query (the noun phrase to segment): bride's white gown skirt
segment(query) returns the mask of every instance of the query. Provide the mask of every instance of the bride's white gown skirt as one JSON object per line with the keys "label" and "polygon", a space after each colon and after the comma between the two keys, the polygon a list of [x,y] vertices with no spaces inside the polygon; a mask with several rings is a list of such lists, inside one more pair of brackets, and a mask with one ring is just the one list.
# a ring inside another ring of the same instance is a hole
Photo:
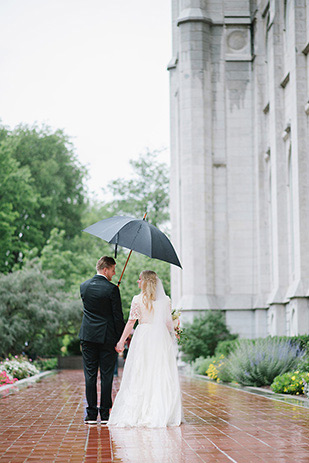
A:
{"label": "bride's white gown skirt", "polygon": [[181,424],[182,416],[181,394],[176,359],[176,350],[170,334],[165,326],[158,327],[153,324],[142,323],[138,325],[133,336],[125,364],[121,385],[113,405],[108,424],[119,427],[136,426],[154,427],[177,426]]}

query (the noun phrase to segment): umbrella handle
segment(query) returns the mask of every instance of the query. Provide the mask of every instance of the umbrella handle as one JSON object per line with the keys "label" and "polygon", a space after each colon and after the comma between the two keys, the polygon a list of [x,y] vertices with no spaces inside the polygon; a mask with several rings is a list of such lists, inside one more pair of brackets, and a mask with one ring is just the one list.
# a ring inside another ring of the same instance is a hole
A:
{"label": "umbrella handle", "polygon": [[125,270],[127,265],[132,253],[132,250],[130,250],[130,252],[126,261],[125,265],[123,269],[117,286],[119,287],[123,276]]}
{"label": "umbrella handle", "polygon": [[[119,287],[125,270],[132,253],[132,251],[131,249],[127,259],[124,267],[117,285]],[[144,221],[146,219],[147,213],[146,211],[143,218]],[[115,258],[116,256],[117,248],[117,244],[116,246],[115,253]]]}

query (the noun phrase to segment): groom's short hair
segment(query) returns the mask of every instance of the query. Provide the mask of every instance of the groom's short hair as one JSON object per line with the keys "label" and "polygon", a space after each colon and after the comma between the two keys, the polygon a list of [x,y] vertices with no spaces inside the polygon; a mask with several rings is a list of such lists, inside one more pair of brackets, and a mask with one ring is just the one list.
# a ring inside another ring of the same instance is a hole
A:
{"label": "groom's short hair", "polygon": [[116,264],[116,262],[112,257],[106,256],[102,256],[97,262],[96,267],[97,271],[102,270],[105,268],[109,268]]}

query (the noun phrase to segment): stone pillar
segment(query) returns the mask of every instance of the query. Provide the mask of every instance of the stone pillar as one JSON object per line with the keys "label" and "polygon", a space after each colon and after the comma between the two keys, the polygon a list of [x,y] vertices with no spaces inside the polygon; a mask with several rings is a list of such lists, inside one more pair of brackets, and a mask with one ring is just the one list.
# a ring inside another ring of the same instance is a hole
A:
{"label": "stone pillar", "polygon": [[226,183],[227,191],[226,196],[228,237],[227,244],[221,244],[227,247],[227,259],[226,264],[228,268],[227,275],[225,305],[225,309],[251,309],[256,291],[256,255],[255,176],[253,132],[253,108],[251,36],[251,21],[248,1],[238,2],[239,9],[237,13],[233,7],[235,2],[225,2],[225,12],[224,21],[225,39],[224,43],[225,49],[225,135],[227,172]]}
{"label": "stone pillar", "polygon": [[272,280],[271,271],[271,260],[272,256],[270,247],[271,243],[269,232],[270,226],[270,168],[269,111],[269,100],[267,80],[267,62],[265,58],[265,29],[261,10],[257,10],[255,14],[252,31],[254,39],[253,50],[254,57],[253,68],[253,91],[254,105],[253,128],[254,137],[255,179],[256,202],[255,205],[256,227],[257,234],[256,238],[257,242],[256,251],[257,279],[256,285],[257,289],[257,296],[254,302],[254,308],[266,308]]}
{"label": "stone pillar", "polygon": [[[172,0],[172,57],[167,68],[170,74],[170,124],[171,138],[170,142],[171,164],[170,187],[170,193],[171,203],[170,211],[172,228],[171,233],[172,242],[176,249],[180,259],[182,261],[181,218],[181,192],[179,139],[180,135],[179,128],[180,117],[179,108],[179,71],[178,67],[179,53],[179,29],[177,23],[177,19],[179,15],[179,0]],[[171,293],[173,306],[178,308],[182,295],[182,270],[175,266],[171,266]]]}
{"label": "stone pillar", "polygon": [[305,105],[308,99],[307,88],[307,80],[306,57],[304,53],[304,37],[306,29],[306,8],[304,2],[295,2],[294,7],[290,1],[286,14],[288,23],[286,27],[288,32],[286,39],[287,45],[287,56],[285,68],[285,74],[291,94],[291,103],[286,112],[285,124],[290,124],[289,138],[291,147],[289,166],[291,170],[290,177],[291,198],[293,215],[289,217],[291,234],[294,240],[290,240],[291,252],[293,256],[293,269],[290,262],[290,284],[287,294],[288,298],[302,297],[306,296],[309,289],[309,242],[308,238],[309,228],[309,170],[308,139],[309,135],[308,124],[308,117],[305,111]]}
{"label": "stone pillar", "polygon": [[282,15],[281,10],[283,3],[276,0],[270,1],[269,8],[264,13],[266,32],[267,36],[266,41],[268,45],[268,52],[266,58],[268,62],[269,111],[269,125],[270,157],[271,179],[270,178],[271,198],[271,231],[270,229],[272,254],[271,258],[272,266],[272,289],[267,303],[274,304],[282,304],[285,300],[286,289],[288,285],[288,265],[287,238],[288,234],[287,217],[287,196],[286,191],[287,173],[286,158],[284,144],[282,137],[282,133],[284,126],[284,104],[282,96],[283,58],[283,39],[282,34],[283,26],[281,21]]}
{"label": "stone pillar", "polygon": [[[172,208],[179,209],[177,213],[178,221],[174,215],[172,226],[174,233],[178,234],[181,252],[180,256],[183,266],[181,274],[181,286],[182,298],[179,304],[183,309],[204,309],[210,306],[206,295],[213,294],[213,265],[212,172],[211,143],[211,75],[210,62],[211,22],[208,18],[204,6],[205,2],[201,0],[193,2],[183,1],[183,7],[177,20],[179,30],[178,89],[177,101],[173,103],[179,105],[179,115],[178,126],[173,128],[174,143],[180,142],[178,146],[172,146],[173,153],[179,151],[178,164],[178,184],[174,183],[172,197]],[[174,229],[179,226],[180,234]]]}

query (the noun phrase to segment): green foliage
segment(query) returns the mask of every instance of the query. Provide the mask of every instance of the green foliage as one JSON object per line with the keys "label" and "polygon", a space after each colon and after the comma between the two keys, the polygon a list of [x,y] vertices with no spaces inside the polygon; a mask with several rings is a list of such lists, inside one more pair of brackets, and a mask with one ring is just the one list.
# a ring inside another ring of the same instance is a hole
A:
{"label": "green foliage", "polygon": [[292,345],[298,346],[301,350],[307,350],[309,355],[309,335],[300,335],[296,336],[273,336],[272,339],[274,340],[283,341],[287,341]]}
{"label": "green foliage", "polygon": [[208,366],[204,373],[205,374],[210,378],[217,381],[218,382],[232,382],[232,378],[230,373],[229,364],[229,359],[224,357],[224,355],[220,354],[222,355],[217,355],[212,358],[212,361]]}
{"label": "green foliage", "polygon": [[309,383],[309,372],[306,372],[297,370],[293,372],[288,372],[282,375],[276,376],[271,386],[273,392],[299,395],[304,393],[304,381]]}
{"label": "green foliage", "polygon": [[112,214],[122,215],[130,215],[139,218],[143,218],[145,212],[148,212],[147,219],[155,226],[161,225],[169,220],[169,169],[167,165],[158,161],[157,156],[159,151],[149,152],[140,155],[139,160],[131,160],[130,163],[134,172],[134,176],[131,180],[127,180],[119,178],[111,182],[107,187],[113,195],[113,200],[109,205],[109,209]]}
{"label": "green foliage", "polygon": [[208,368],[210,364],[214,361],[215,357],[210,357],[204,358],[203,356],[199,356],[201,357],[196,358],[191,364],[192,369],[194,373],[201,375],[205,375]]}
{"label": "green foliage", "polygon": [[217,346],[215,350],[215,355],[218,356],[222,355],[225,357],[227,357],[231,352],[235,351],[235,350],[241,341],[238,339],[233,339],[235,340],[230,340],[220,341]]}
{"label": "green foliage", "polygon": [[306,350],[306,354],[300,358],[298,363],[297,365],[297,369],[301,371],[305,371],[309,372],[309,352],[307,351]]}
{"label": "green foliage", "polygon": [[47,371],[57,369],[58,363],[58,359],[57,357],[54,357],[50,358],[38,358],[33,362],[37,369],[41,371]]}
{"label": "green foliage", "polygon": [[[14,159],[8,147],[3,145],[0,140],[0,272],[7,272],[27,249],[27,244],[21,240],[21,236],[27,226],[25,217],[32,213],[36,208],[36,204],[37,196],[33,187],[30,182],[31,178],[30,170],[27,166],[21,167],[18,161]],[[36,236],[36,230],[32,231]]]}
{"label": "green foliage", "polygon": [[60,280],[52,279],[47,271],[42,271],[40,266],[32,261],[22,270],[6,275],[0,275],[0,355],[5,357],[8,353],[17,354],[26,353],[33,358],[37,356],[54,356],[59,354],[62,343],[62,337],[66,334],[75,335],[80,326],[82,313],[80,300],[71,299],[62,290],[63,282]]}
{"label": "green foliage", "polygon": [[[42,127],[21,125],[12,131],[0,125],[0,273],[0,355],[25,352],[33,356],[55,356],[59,354],[65,335],[69,337],[71,345],[66,347],[67,352],[77,349],[76,337],[80,326],[82,313],[79,292],[80,283],[96,274],[96,262],[103,255],[114,255],[114,247],[100,239],[81,231],[89,225],[115,214],[128,213],[141,218],[148,209],[148,218],[154,225],[165,224],[168,219],[168,194],[169,182],[168,167],[157,160],[157,152],[144,154],[136,161],[131,161],[135,176],[131,181],[117,180],[110,185],[116,200],[109,204],[86,203],[83,182],[87,173],[78,162],[68,137],[60,130],[53,131],[48,127]],[[170,294],[170,265],[133,252],[120,286],[125,318],[127,318],[133,296],[138,293],[137,280],[141,270],[148,269],[156,271],[163,282],[166,292]],[[117,283],[128,254],[128,250],[119,248],[114,283]]]}
{"label": "green foliage", "polygon": [[69,337],[69,341],[67,345],[66,346],[66,355],[73,355],[71,356],[81,355],[81,350],[80,341],[78,336],[73,336],[75,337],[70,336],[72,337]]}
{"label": "green foliage", "polygon": [[258,339],[254,341],[248,340],[242,340],[239,344],[235,351],[230,354],[229,359],[229,369],[231,377],[237,382],[243,385],[256,386],[270,385],[276,376],[280,375],[295,368],[301,356],[301,352],[297,346],[293,345],[288,341],[275,339],[269,337],[264,339]]}
{"label": "green foliage", "polygon": [[230,367],[230,363],[229,358],[224,358],[220,365],[218,372],[219,381],[224,382],[231,382],[233,381],[233,377],[231,375]]}
{"label": "green foliage", "polygon": [[4,272],[12,270],[14,264],[22,264],[24,252],[36,248],[40,253],[53,228],[64,230],[66,238],[70,239],[80,232],[81,226],[81,217],[85,207],[85,189],[83,183],[86,174],[84,169],[80,166],[67,136],[60,129],[54,132],[48,127],[31,127],[20,125],[13,132],[0,126],[0,198],[2,230],[0,242],[0,247],[3,259],[0,270]]}
{"label": "green foliage", "polygon": [[199,317],[195,317],[192,324],[187,323],[183,325],[186,331],[187,340],[182,347],[183,357],[185,361],[191,361],[201,356],[206,357],[214,355],[215,350],[219,342],[225,340],[232,340],[238,337],[235,335],[231,334],[226,325],[223,312],[216,310],[209,310]]}

